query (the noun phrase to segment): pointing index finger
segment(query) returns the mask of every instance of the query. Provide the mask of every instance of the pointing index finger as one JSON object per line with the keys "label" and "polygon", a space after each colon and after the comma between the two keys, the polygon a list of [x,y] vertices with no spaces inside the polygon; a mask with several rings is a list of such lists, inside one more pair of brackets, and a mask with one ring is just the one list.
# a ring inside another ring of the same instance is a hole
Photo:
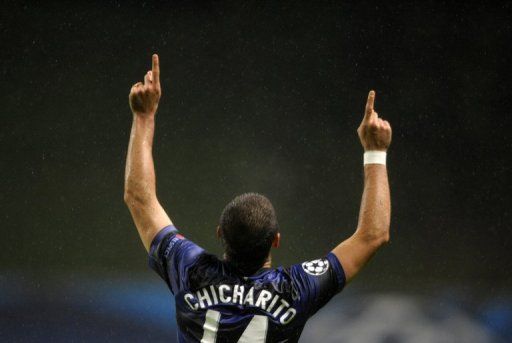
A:
{"label": "pointing index finger", "polygon": [[160,83],[159,77],[160,71],[159,62],[159,58],[157,54],[153,54],[152,57],[152,74],[153,82],[155,85],[159,85]]}
{"label": "pointing index finger", "polygon": [[371,90],[368,95],[368,97],[365,110],[365,117],[369,118],[374,111],[375,92],[376,91]]}

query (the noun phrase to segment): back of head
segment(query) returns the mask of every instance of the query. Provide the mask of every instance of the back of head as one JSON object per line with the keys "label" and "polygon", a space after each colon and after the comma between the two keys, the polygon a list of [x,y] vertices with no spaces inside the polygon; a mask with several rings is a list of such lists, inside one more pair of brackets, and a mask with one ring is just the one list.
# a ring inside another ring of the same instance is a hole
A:
{"label": "back of head", "polygon": [[244,275],[250,275],[254,273],[262,267],[268,255],[274,239],[278,231],[278,225],[275,211],[271,203],[265,196],[255,193],[247,193],[238,196],[229,203],[223,211],[220,220],[220,230],[225,247],[226,259]]}

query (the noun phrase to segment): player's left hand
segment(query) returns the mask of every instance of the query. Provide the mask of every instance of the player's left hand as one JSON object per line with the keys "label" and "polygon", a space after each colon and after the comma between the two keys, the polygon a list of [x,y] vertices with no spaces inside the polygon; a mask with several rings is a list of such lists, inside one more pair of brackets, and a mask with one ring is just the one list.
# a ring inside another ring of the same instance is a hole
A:
{"label": "player's left hand", "polygon": [[132,86],[129,96],[129,101],[130,107],[134,115],[143,116],[150,116],[155,114],[157,110],[159,101],[161,95],[161,91],[159,75],[160,74],[159,63],[159,59],[157,54],[153,54],[152,59],[152,70],[148,71],[144,77],[144,82],[138,82]]}
{"label": "player's left hand", "polygon": [[370,91],[368,97],[365,109],[365,113],[362,121],[357,131],[362,145],[365,151],[377,150],[382,151],[386,151],[391,143],[392,133],[391,124],[387,121],[382,119],[374,109],[375,93],[374,91]]}

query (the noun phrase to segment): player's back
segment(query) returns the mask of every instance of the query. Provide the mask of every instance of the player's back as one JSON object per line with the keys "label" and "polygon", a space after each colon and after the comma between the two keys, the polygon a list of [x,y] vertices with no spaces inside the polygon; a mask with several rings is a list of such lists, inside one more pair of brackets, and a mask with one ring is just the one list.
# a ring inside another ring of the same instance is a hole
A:
{"label": "player's back", "polygon": [[288,268],[263,268],[249,277],[242,276],[229,264],[208,253],[192,242],[179,235],[174,227],[170,226],[161,231],[153,241],[150,253],[150,264],[167,283],[175,297],[179,342],[297,342],[307,319],[344,287],[345,278],[341,265],[335,256],[330,253],[325,258],[294,265]]}

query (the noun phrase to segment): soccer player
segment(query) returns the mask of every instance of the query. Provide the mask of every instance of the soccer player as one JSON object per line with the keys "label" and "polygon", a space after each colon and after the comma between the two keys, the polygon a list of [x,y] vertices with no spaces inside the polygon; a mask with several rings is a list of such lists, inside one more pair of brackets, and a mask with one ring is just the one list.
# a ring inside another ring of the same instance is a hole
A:
{"label": "soccer player", "polygon": [[226,250],[222,259],[208,253],[199,246],[182,236],[158,201],[152,150],[156,112],[161,94],[159,60],[157,55],[152,55],[152,69],[144,77],[144,81],[134,84],[128,97],[133,116],[133,121],[126,164],[124,199],[130,211],[144,246],[149,253],[149,264],[167,284],[175,298],[179,342],[297,342],[307,320],[339,292],[362,268],[381,246],[389,240],[390,210],[390,199],[386,165],[386,151],[391,141],[391,128],[388,122],[379,118],[374,109],[375,92],[370,91],[362,121],[357,131],[364,150],[364,187],[357,229],[354,234],[335,247],[332,251],[316,260],[285,267],[272,268],[270,249],[279,247],[280,241],[279,227],[273,206],[265,196],[253,193],[242,194],[231,201],[222,212],[216,233]]}

